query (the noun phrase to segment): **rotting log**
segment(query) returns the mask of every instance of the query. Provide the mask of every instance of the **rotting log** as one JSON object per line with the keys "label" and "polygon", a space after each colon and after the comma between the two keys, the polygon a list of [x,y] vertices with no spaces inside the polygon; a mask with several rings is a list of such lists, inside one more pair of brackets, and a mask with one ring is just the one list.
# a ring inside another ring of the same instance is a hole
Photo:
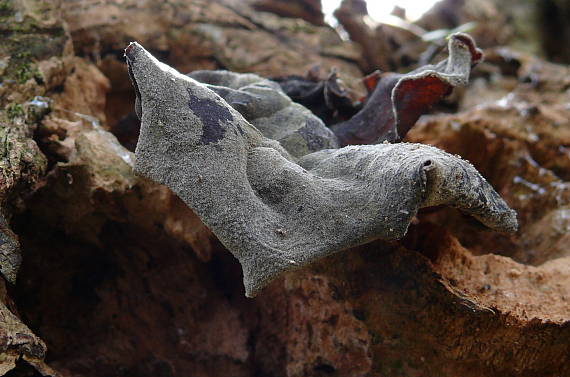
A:
{"label": "rotting log", "polygon": [[[316,52],[315,41],[329,41],[330,35],[320,29],[292,27],[293,23],[272,16],[263,24],[256,12],[238,12],[220,2],[187,2],[167,14],[174,1],[165,2],[165,8],[154,8],[143,2],[67,1],[62,5],[78,58],[73,56],[68,42],[19,71],[24,82],[11,91],[7,104],[25,104],[39,94],[51,99],[50,109],[26,143],[36,142],[47,161],[47,170],[20,201],[21,184],[10,195],[16,210],[6,220],[20,242],[23,260],[15,287],[8,284],[7,319],[17,314],[37,338],[18,324],[19,343],[1,355],[12,361],[15,355],[42,356],[41,351],[26,355],[28,347],[47,345],[47,362],[63,375],[108,376],[120,372],[125,375],[266,376],[383,376],[560,376],[569,375],[568,260],[564,228],[569,195],[568,130],[567,68],[505,54],[502,49],[489,61],[495,82],[479,76],[463,97],[458,114],[427,117],[408,135],[409,141],[428,143],[468,159],[519,214],[521,229],[514,237],[484,232],[456,212],[443,209],[418,214],[419,225],[412,225],[403,243],[377,241],[325,259],[307,269],[285,274],[254,299],[244,298],[239,264],[189,209],[169,189],[135,177],[128,162],[131,155],[105,130],[130,110],[133,98],[122,60],[122,48],[134,37],[155,51],[170,51],[168,62],[183,72],[199,69],[232,68],[245,56],[244,68],[261,75],[305,74],[306,68],[297,57],[310,52],[310,64],[321,61],[326,69],[331,63],[330,53],[347,49],[348,44]],[[2,17],[25,20],[33,2],[13,1],[15,11],[0,10]],[[45,4],[40,20],[59,20],[59,1]],[[350,71],[359,78],[355,55],[345,55],[338,73]],[[63,26],[44,31],[48,35],[67,38]],[[33,79],[36,62],[45,82],[46,90]],[[252,48],[275,48],[269,58]],[[16,361],[16,372],[28,372],[24,363]],[[249,42],[262,36],[268,40],[255,47]],[[281,30],[280,38],[272,37],[268,30]],[[200,15],[200,22],[186,22]]]}

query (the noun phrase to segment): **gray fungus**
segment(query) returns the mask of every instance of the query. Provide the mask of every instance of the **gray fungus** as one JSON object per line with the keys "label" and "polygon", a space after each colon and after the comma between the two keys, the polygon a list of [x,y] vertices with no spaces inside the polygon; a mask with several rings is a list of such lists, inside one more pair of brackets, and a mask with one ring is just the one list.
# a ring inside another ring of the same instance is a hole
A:
{"label": "gray fungus", "polygon": [[136,153],[135,173],[170,187],[199,217],[242,264],[246,296],[253,297],[266,285],[285,271],[298,268],[331,254],[375,239],[396,240],[405,235],[410,222],[420,208],[438,205],[452,206],[474,217],[486,226],[499,231],[512,232],[517,230],[516,215],[470,163],[431,146],[407,143],[348,146],[339,149],[335,135],[311,112],[290,100],[275,83],[252,74],[236,74],[229,72],[195,72],[189,77],[160,62],[137,43],[131,43],[125,51],[130,75],[137,94],[137,112],[142,122]]}

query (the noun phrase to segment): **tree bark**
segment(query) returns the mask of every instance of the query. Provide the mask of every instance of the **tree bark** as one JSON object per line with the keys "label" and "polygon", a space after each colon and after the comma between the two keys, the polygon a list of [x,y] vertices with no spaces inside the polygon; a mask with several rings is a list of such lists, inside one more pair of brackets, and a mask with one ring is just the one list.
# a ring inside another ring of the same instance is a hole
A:
{"label": "tree bark", "polygon": [[0,372],[24,375],[32,365],[42,375],[223,376],[570,376],[570,255],[567,245],[570,186],[568,68],[503,49],[487,49],[487,62],[474,71],[475,83],[454,98],[457,114],[437,114],[422,118],[408,136],[409,141],[429,143],[470,160],[519,215],[521,230],[512,237],[482,230],[454,210],[436,208],[422,211],[403,241],[371,243],[336,255],[276,280],[254,300],[244,298],[240,265],[191,211],[168,189],[133,174],[133,155],[108,131],[133,110],[134,100],[122,51],[133,39],[182,72],[218,68],[269,76],[304,75],[317,62],[325,73],[334,66],[348,88],[361,94],[361,63],[366,59],[354,42],[345,42],[330,28],[256,11],[232,1],[121,1],[69,0],[45,2],[0,0],[0,101],[1,169],[0,198],[2,213],[0,267],[7,287],[0,296]]}

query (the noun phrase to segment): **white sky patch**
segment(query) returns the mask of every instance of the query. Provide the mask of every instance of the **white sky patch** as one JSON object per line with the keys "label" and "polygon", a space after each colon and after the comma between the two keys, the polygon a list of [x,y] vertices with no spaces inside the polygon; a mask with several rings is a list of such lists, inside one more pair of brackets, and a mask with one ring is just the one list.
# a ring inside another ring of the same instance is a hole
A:
{"label": "white sky patch", "polygon": [[[374,20],[378,22],[382,21],[387,16],[388,16],[396,5],[406,9],[406,15],[408,20],[413,21],[419,18],[435,4],[439,0],[367,0],[367,6],[370,17]],[[326,17],[326,21],[334,25],[336,22],[332,14],[336,8],[340,5],[341,0],[321,0],[322,2],[323,11]]]}

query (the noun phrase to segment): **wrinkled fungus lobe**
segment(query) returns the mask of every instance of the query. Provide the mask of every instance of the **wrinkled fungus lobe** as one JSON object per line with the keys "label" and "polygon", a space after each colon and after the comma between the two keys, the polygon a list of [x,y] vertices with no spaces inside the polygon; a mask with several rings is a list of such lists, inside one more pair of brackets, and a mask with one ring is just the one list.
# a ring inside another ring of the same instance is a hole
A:
{"label": "wrinkled fungus lobe", "polygon": [[471,37],[462,33],[456,33],[450,37],[448,45],[449,51],[449,57],[436,65],[427,65],[417,69],[405,75],[396,73],[374,74],[367,77],[364,82],[371,93],[362,110],[349,120],[331,126],[342,146],[353,144],[371,144],[387,141],[391,142],[400,141],[413,126],[421,115],[425,113],[430,107],[450,93],[453,87],[465,85],[468,81],[471,69],[483,59],[483,55]]}
{"label": "wrinkled fungus lobe", "polygon": [[298,268],[330,254],[376,239],[394,240],[404,236],[411,220],[420,208],[438,205],[450,205],[474,217],[487,226],[498,231],[513,232],[517,227],[516,215],[470,163],[431,146],[407,143],[339,146],[347,144],[356,137],[360,143],[400,140],[422,112],[454,86],[466,84],[471,67],[481,59],[470,37],[461,34],[450,38],[450,57],[440,64],[417,70],[407,75],[383,77],[364,108],[348,121],[333,127],[334,133],[314,114],[288,97],[277,83],[252,74],[239,74],[223,71],[199,71],[186,76],[160,62],[137,43],[131,43],[125,51],[130,75],[137,94],[136,107],[142,122],[136,153],[135,171],[139,174],[169,187],[194,211],[242,264],[246,296],[253,297],[269,282],[287,270]]}

